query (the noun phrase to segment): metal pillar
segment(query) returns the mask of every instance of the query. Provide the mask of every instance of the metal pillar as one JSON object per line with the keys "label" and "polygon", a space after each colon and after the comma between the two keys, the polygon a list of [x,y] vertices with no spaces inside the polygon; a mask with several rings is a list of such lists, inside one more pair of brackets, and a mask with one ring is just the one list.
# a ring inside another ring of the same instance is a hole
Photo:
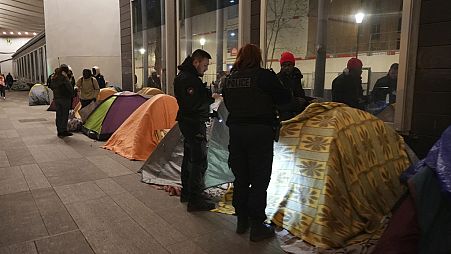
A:
{"label": "metal pillar", "polygon": [[318,97],[323,97],[324,95],[325,70],[326,64],[326,59],[327,37],[327,30],[328,10],[329,0],[318,0],[318,12],[317,37],[316,39],[317,43],[316,47],[317,53],[315,67],[315,80],[314,85],[313,96]]}
{"label": "metal pillar", "polygon": [[218,73],[223,70],[223,59],[224,31],[224,8],[221,8],[221,0],[217,0],[216,24],[216,73]]}

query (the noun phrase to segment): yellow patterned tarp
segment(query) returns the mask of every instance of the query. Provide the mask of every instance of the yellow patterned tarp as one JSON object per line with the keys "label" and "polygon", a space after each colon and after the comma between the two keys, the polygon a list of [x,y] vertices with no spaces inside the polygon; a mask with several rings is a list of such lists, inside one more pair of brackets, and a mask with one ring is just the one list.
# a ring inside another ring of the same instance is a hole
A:
{"label": "yellow patterned tarp", "polygon": [[400,197],[404,190],[399,181],[399,174],[409,166],[409,161],[402,138],[382,121],[368,113],[337,103],[312,103],[303,113],[292,119],[283,123],[280,135],[280,141],[276,143],[272,177],[268,192],[268,200],[267,213],[274,223],[288,230],[294,235],[317,247],[324,248],[339,248],[363,241],[380,237],[383,231],[383,220]]}

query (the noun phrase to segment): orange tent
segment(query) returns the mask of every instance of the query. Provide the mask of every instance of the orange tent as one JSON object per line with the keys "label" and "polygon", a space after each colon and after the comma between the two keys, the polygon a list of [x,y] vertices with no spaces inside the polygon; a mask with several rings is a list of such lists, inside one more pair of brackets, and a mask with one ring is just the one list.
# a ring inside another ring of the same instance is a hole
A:
{"label": "orange tent", "polygon": [[116,93],[118,91],[113,87],[106,87],[108,88],[104,88],[100,89],[100,91],[96,99],[98,101],[102,101],[109,97],[110,96]]}
{"label": "orange tent", "polygon": [[116,131],[102,148],[103,148],[113,151],[122,156],[131,160],[146,160],[156,147],[158,144],[161,138],[160,132],[165,129],[171,129],[176,122],[176,116],[178,109],[178,105],[176,99],[170,95],[160,94],[152,97],[139,107]]}
{"label": "orange tent", "polygon": [[140,91],[139,91],[136,93],[143,95],[151,95],[164,94],[164,92],[157,88],[147,87],[142,88]]}

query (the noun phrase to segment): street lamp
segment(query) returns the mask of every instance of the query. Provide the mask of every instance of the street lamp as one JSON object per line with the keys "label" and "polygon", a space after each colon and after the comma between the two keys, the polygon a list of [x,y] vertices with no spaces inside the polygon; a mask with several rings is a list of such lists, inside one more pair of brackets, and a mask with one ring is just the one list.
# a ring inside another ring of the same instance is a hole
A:
{"label": "street lamp", "polygon": [[360,37],[360,24],[362,23],[365,16],[365,14],[361,12],[359,12],[355,14],[355,21],[357,25],[357,37],[356,54],[356,58],[358,58],[359,45]]}
{"label": "street lamp", "polygon": [[204,38],[202,38],[199,40],[202,50],[206,42],[206,39]]}

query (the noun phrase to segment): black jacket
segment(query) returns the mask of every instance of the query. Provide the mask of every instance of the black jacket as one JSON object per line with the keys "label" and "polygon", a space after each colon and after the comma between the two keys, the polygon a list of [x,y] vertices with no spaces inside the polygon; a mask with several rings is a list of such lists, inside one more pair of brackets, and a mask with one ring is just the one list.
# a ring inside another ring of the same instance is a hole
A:
{"label": "black jacket", "polygon": [[347,73],[343,72],[343,73],[333,80],[332,87],[332,101],[337,102],[344,103],[351,107],[362,109],[364,108],[364,103],[363,90],[361,84],[361,78],[353,76]]}
{"label": "black jacket", "polygon": [[389,94],[389,97],[390,103],[394,103],[396,100],[397,80],[389,79],[391,78],[387,75],[377,80],[371,94],[373,101],[385,101],[386,99],[386,95]]}
{"label": "black jacket", "polygon": [[[253,70],[245,70],[245,72],[256,72],[256,80],[257,88],[261,90],[262,94],[256,94],[258,93],[251,94],[245,99],[237,101],[232,98],[233,94],[227,91],[229,85],[226,77],[226,83],[223,89],[223,93],[225,105],[229,103],[242,103],[241,108],[246,108],[247,103],[249,108],[254,108],[254,104],[257,102],[263,102],[267,100],[252,98],[252,96],[262,96],[264,95],[269,96],[271,105],[269,107],[273,108],[272,114],[265,114],[265,112],[260,112],[263,114],[256,113],[251,116],[242,117],[238,111],[236,115],[231,110],[227,120],[227,124],[261,124],[274,125],[276,121],[276,106],[285,104],[290,102],[292,97],[291,93],[280,81],[275,73],[271,70],[257,68]],[[262,105],[261,108],[268,108],[268,105]],[[243,92],[246,92],[243,88]]]}
{"label": "black jacket", "polygon": [[209,118],[210,106],[214,101],[211,91],[207,89],[205,85],[200,78],[200,76],[195,68],[192,64],[192,60],[189,56],[178,68],[180,71],[174,81],[174,92],[178,103],[179,109],[176,120],[196,123],[208,121]]}
{"label": "black jacket", "polygon": [[12,75],[8,74],[6,77],[6,80],[5,80],[7,84],[12,84],[14,80],[12,76]]}
{"label": "black jacket", "polygon": [[99,74],[100,75],[96,75],[95,77],[98,83],[100,89],[103,88],[107,87],[106,86],[106,83],[103,75]]}
{"label": "black jacket", "polygon": [[284,85],[287,88],[292,92],[293,97],[289,103],[282,105],[278,107],[280,117],[282,121],[290,119],[295,116],[302,112],[309,103],[305,95],[305,92],[302,87],[301,81],[303,77],[302,72],[297,68],[295,66],[293,72],[289,75],[282,71],[277,74],[278,77]]}
{"label": "black jacket", "polygon": [[60,76],[53,79],[52,77],[50,82],[49,87],[53,91],[55,100],[56,99],[70,99],[72,98],[74,94],[74,90],[69,79],[65,76]]}

